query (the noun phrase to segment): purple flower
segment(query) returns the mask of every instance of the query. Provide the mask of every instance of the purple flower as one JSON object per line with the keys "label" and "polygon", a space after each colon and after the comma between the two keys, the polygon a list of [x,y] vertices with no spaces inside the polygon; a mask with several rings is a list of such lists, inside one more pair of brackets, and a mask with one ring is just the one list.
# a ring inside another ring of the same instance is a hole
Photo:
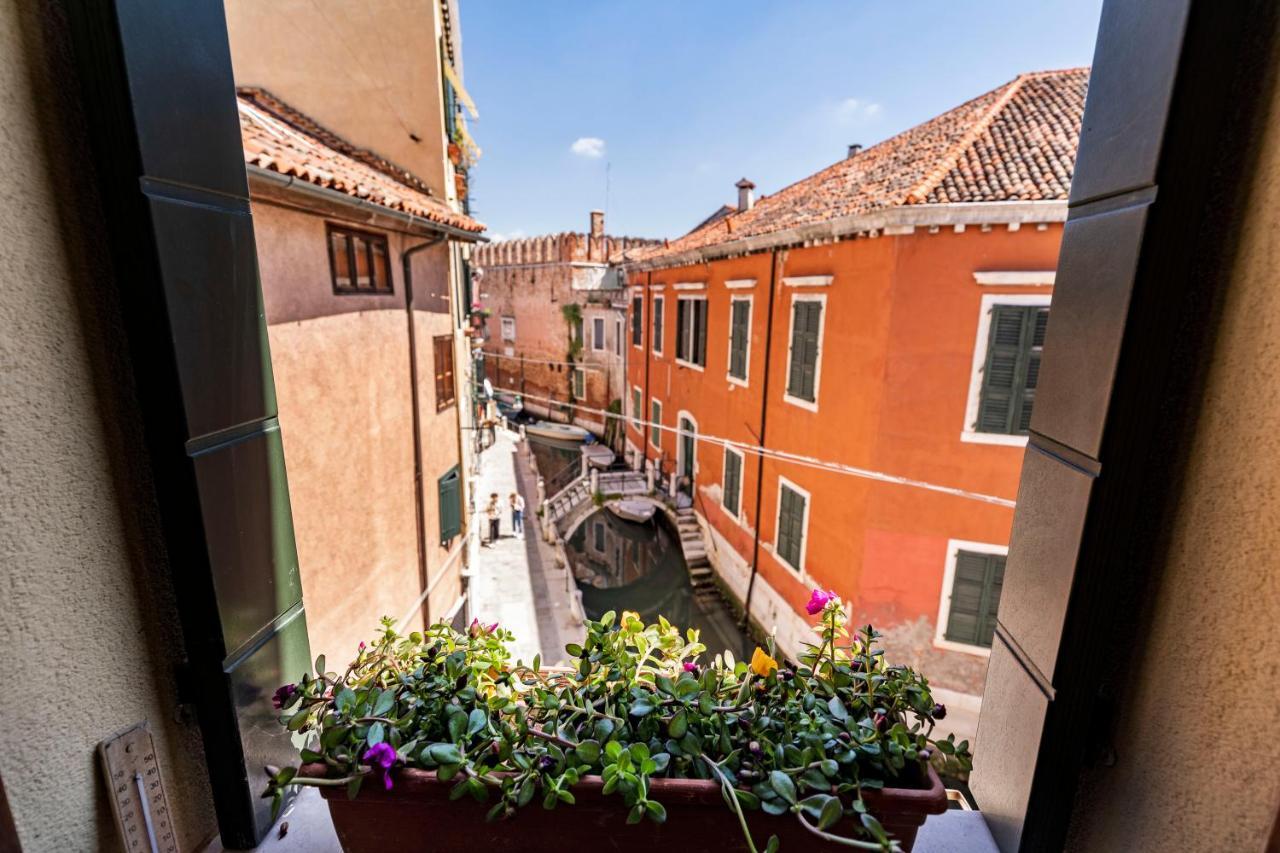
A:
{"label": "purple flower", "polygon": [[493,634],[498,628],[500,624],[496,622],[488,625],[481,624],[478,619],[474,618],[469,626],[468,631],[469,636],[473,638],[478,638],[487,634]]}
{"label": "purple flower", "polygon": [[939,703],[934,706],[932,715],[935,720],[941,720],[945,719],[947,712],[946,705]]}
{"label": "purple flower", "polygon": [[837,597],[834,591],[825,591],[819,588],[815,588],[812,592],[811,597],[806,606],[807,612],[811,615],[816,615],[824,610],[829,602],[836,599]]}
{"label": "purple flower", "polygon": [[683,665],[684,671],[695,675],[695,676],[699,674],[700,670],[697,664],[687,660]]}
{"label": "purple flower", "polygon": [[381,742],[371,747],[364,753],[363,758],[371,767],[379,772],[386,790],[390,790],[393,785],[390,772],[392,767],[397,759],[396,751],[387,742]]}
{"label": "purple flower", "polygon": [[298,691],[297,685],[292,683],[281,686],[276,690],[272,698],[273,707],[277,710],[281,710],[289,705]]}

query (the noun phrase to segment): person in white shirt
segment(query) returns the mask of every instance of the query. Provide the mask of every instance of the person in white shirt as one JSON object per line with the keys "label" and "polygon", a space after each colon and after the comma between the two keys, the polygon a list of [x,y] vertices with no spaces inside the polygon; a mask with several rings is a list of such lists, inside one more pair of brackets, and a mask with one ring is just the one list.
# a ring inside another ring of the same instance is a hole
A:
{"label": "person in white shirt", "polygon": [[510,493],[510,499],[512,526],[513,532],[519,537],[523,538],[523,521],[525,506],[525,502],[522,496],[517,493]]}

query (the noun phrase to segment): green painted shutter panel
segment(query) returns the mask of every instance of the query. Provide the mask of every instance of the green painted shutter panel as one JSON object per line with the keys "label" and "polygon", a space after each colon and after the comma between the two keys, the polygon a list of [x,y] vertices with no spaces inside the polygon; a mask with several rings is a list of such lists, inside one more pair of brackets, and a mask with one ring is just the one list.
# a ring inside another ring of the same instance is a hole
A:
{"label": "green painted shutter panel", "polygon": [[685,361],[689,360],[688,346],[687,309],[689,304],[688,300],[677,300],[677,331],[676,358]]}
{"label": "green painted shutter panel", "polygon": [[818,341],[821,319],[822,303],[814,301],[796,301],[793,306],[793,327],[791,347],[791,366],[787,391],[790,396],[809,401],[815,401],[816,373],[818,354]]}
{"label": "green painted shutter panel", "polygon": [[724,504],[727,511],[736,517],[740,509],[739,505],[741,474],[741,466],[742,458],[735,453],[725,452],[725,470],[723,487],[724,491]]}
{"label": "green painted shutter panel", "polygon": [[650,441],[655,446],[661,446],[661,432],[659,428],[661,421],[661,404],[656,400],[652,400],[651,404],[650,419],[651,423],[650,430]]}
{"label": "green painted shutter panel", "polygon": [[804,498],[784,485],[780,485],[780,509],[779,513],[777,545],[779,556],[798,571],[802,568],[800,564],[803,534]]}
{"label": "green painted shutter panel", "polygon": [[697,300],[693,302],[695,310],[695,339],[693,361],[700,366],[705,366],[706,362],[707,302],[703,300]]}
{"label": "green painted shutter panel", "polygon": [[643,301],[641,297],[635,297],[632,301],[632,339],[633,345],[640,346],[642,343],[642,329]]}
{"label": "green painted shutter panel", "polygon": [[1005,565],[1007,557],[992,555],[989,559],[989,565],[983,619],[979,629],[978,641],[980,645],[990,647],[993,641]]}
{"label": "green painted shutter panel", "polygon": [[1006,557],[1002,555],[982,554],[959,550],[957,555],[945,638],[949,640],[969,644],[989,647],[993,641]]}
{"label": "green painted shutter panel", "polygon": [[787,389],[787,393],[792,396],[799,396],[803,374],[804,342],[802,315],[802,310],[805,303],[795,301],[793,305],[792,336],[790,343],[790,366]]}
{"label": "green painted shutter panel", "polygon": [[656,352],[661,352],[663,348],[663,317],[665,300],[659,299],[655,299],[653,305],[653,327],[652,331],[653,349]]}
{"label": "green painted shutter panel", "polygon": [[987,357],[984,367],[978,419],[974,426],[978,431],[1007,434],[1026,434],[1029,429],[1049,311],[1044,307],[998,305],[993,307]]}
{"label": "green painted shutter panel", "polygon": [[729,370],[730,375],[739,379],[745,379],[747,370],[747,347],[750,331],[748,323],[749,319],[750,303],[744,300],[732,302],[731,339],[730,365]]}
{"label": "green painted shutter panel", "polygon": [[456,466],[438,480],[438,499],[440,526],[440,538],[442,542],[447,542],[461,533],[461,504],[460,475],[459,468]]}

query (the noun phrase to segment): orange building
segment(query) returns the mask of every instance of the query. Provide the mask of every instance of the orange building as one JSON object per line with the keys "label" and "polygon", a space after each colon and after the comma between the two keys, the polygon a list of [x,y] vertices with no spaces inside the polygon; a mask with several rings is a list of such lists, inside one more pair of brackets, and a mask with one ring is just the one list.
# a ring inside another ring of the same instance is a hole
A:
{"label": "orange building", "polygon": [[847,159],[755,203],[750,181],[739,181],[739,203],[663,249],[642,254],[629,267],[628,451],[633,465],[653,465],[691,497],[709,542],[708,551],[723,587],[792,655],[811,637],[804,608],[812,587],[832,588],[883,633],[894,660],[921,666],[954,705],[975,710],[984,677],[1050,301],[1088,76],[1087,68],[1027,75],[869,149],[851,146]]}

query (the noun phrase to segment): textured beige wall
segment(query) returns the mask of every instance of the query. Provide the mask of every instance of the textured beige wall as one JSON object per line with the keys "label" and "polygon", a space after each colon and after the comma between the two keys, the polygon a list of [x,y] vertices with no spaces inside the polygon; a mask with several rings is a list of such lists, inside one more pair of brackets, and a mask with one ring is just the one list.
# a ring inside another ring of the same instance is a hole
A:
{"label": "textured beige wall", "polygon": [[63,23],[45,3],[0,3],[0,109],[6,130],[0,137],[0,226],[4,231],[4,285],[0,289],[0,635],[0,665],[6,685],[0,692],[0,770],[25,852],[119,849],[93,748],[100,739],[142,720],[150,721],[183,849],[193,849],[215,829],[202,750],[195,727],[178,723],[172,674],[182,651],[163,557],[156,548],[154,501],[140,447],[136,411],[96,210]]}
{"label": "textured beige wall", "polygon": [[1262,851],[1280,800],[1280,516],[1280,292],[1275,279],[1280,262],[1280,97],[1273,103],[1248,211],[1216,338],[1182,494],[1171,532],[1171,546],[1155,598],[1152,628],[1136,668],[1141,677],[1121,700],[1122,716],[1117,729],[1118,764],[1083,781],[1070,848],[1081,851]]}

